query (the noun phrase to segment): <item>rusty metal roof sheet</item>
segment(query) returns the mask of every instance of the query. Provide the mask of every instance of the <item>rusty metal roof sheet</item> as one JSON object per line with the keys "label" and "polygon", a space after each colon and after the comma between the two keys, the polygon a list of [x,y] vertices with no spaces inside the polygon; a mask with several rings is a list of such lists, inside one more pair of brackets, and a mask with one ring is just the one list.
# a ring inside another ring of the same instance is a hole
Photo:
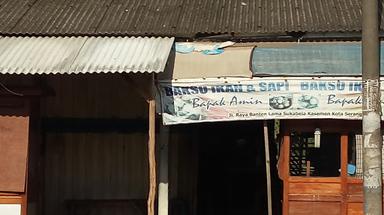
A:
{"label": "rusty metal roof sheet", "polygon": [[184,36],[191,37],[200,34],[226,34],[245,35],[268,34],[284,34],[288,32],[349,32],[361,30],[361,0],[314,0],[310,1],[290,0],[160,0],[28,0],[0,0],[0,34],[39,35],[152,35]]}
{"label": "rusty metal roof sheet", "polygon": [[174,38],[136,37],[0,37],[0,46],[2,51],[0,53],[0,74],[66,74],[111,72],[115,73],[132,72],[162,72],[166,64],[171,48],[173,44]]}

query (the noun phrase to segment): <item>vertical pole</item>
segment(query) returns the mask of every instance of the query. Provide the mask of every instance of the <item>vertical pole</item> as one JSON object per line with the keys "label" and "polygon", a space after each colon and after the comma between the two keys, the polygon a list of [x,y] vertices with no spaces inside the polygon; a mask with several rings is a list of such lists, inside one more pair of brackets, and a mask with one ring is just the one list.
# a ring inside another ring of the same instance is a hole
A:
{"label": "vertical pole", "polygon": [[363,123],[363,161],[364,174],[363,179],[364,183],[364,213],[368,215],[382,215],[382,159],[381,150],[382,146],[381,125],[380,84],[379,80],[380,74],[380,49],[378,15],[378,0],[363,0],[362,10],[363,14],[362,25],[362,58],[363,94]]}
{"label": "vertical pole", "polygon": [[162,125],[160,128],[160,159],[159,178],[158,211],[158,215],[168,215],[168,203],[169,199],[168,194],[168,188],[169,184],[168,175],[168,153],[169,131],[169,127],[167,126]]}
{"label": "vertical pole", "polygon": [[310,161],[306,161],[306,176],[309,177],[310,176],[310,172],[311,162]]}
{"label": "vertical pole", "polygon": [[265,152],[266,168],[267,186],[267,191],[268,209],[268,215],[272,215],[272,201],[271,182],[270,164],[270,160],[269,146],[268,125],[266,119],[264,122],[264,136]]}
{"label": "vertical pole", "polygon": [[150,93],[149,97],[147,101],[149,106],[148,116],[149,120],[148,137],[148,149],[149,171],[149,191],[147,203],[147,214],[150,215],[155,215],[155,208],[156,190],[157,186],[156,165],[156,159],[155,136],[156,133],[155,128],[155,123],[156,107],[156,103],[154,97],[154,75],[152,75],[150,83]]}
{"label": "vertical pole", "polygon": [[155,148],[155,101],[156,100],[152,99],[148,101],[149,105],[149,129],[148,133],[149,137],[148,142],[148,149],[149,169],[149,191],[147,203],[148,215],[154,215],[154,209],[156,193],[156,169]]}
{"label": "vertical pole", "polygon": [[284,167],[283,182],[284,183],[283,190],[283,215],[288,215],[289,213],[289,201],[288,196],[290,191],[289,190],[289,182],[288,180],[290,176],[290,135],[286,133],[284,134],[283,145],[283,162]]}
{"label": "vertical pole", "polygon": [[346,134],[342,134],[340,140],[341,138],[341,148],[340,152],[341,162],[340,170],[341,184],[341,193],[342,197],[341,206],[341,215],[347,215],[348,213],[348,197],[347,199],[348,191],[348,186],[347,182],[348,172],[347,168],[348,164],[348,135]]}

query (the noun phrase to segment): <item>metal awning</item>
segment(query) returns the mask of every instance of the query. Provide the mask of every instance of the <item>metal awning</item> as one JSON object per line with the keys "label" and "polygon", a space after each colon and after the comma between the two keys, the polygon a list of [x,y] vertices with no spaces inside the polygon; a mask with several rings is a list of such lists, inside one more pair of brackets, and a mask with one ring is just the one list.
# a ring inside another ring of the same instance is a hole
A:
{"label": "metal awning", "polygon": [[[257,45],[252,54],[252,68],[253,76],[338,76],[361,76],[362,69],[361,42],[326,42],[306,43],[302,43],[261,43]],[[384,68],[384,56],[381,54],[381,68]],[[384,74],[382,70],[380,74]],[[382,43],[381,47],[384,47]]]}
{"label": "metal awning", "polygon": [[250,65],[251,53],[254,46],[246,46],[238,47],[234,46],[225,48],[223,53],[216,55],[208,55],[198,52],[193,52],[186,54],[180,53],[176,53],[175,56],[171,56],[169,60],[169,67],[166,68],[166,72],[160,75],[160,79],[164,80],[187,79],[219,78],[225,78],[229,77],[236,78],[251,78],[252,76]]}
{"label": "metal awning", "polygon": [[0,74],[67,74],[90,73],[99,73],[148,72],[158,73],[163,71],[167,62],[169,54],[173,44],[174,38],[146,37],[0,37]]}

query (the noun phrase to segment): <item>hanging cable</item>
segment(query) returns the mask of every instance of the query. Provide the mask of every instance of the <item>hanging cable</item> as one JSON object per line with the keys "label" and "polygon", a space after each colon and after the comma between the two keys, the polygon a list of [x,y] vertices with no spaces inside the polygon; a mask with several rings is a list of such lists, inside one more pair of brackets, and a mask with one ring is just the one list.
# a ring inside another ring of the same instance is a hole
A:
{"label": "hanging cable", "polygon": [[0,86],[5,90],[13,95],[19,96],[23,96],[23,94],[15,92],[8,88],[2,83],[0,81]]}

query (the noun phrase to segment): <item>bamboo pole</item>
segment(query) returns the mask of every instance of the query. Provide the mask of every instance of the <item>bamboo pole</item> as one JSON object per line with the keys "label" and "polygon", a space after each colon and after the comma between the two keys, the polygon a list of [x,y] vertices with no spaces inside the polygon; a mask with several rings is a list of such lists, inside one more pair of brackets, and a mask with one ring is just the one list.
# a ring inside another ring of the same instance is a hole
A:
{"label": "bamboo pole", "polygon": [[270,163],[269,140],[268,131],[268,125],[266,119],[264,122],[264,135],[265,153],[265,157],[266,163],[265,161],[266,166],[266,170],[267,186],[267,191],[268,209],[268,215],[272,215],[272,201],[271,182]]}
{"label": "bamboo pole", "polygon": [[380,52],[379,29],[379,2],[376,0],[363,0],[362,7],[363,18],[362,25],[362,64],[363,94],[363,103],[362,107],[363,111],[363,118],[362,122],[363,126],[363,169],[364,174],[363,178],[364,190],[364,213],[371,215],[382,215],[382,157],[381,150],[382,146],[381,125],[380,85]]}
{"label": "bamboo pole", "polygon": [[149,135],[148,142],[148,149],[149,171],[149,191],[147,203],[147,214],[150,215],[154,215],[155,210],[154,212],[156,193],[156,167],[155,146],[155,100],[151,98],[148,102],[149,106],[149,124],[148,137]]}

